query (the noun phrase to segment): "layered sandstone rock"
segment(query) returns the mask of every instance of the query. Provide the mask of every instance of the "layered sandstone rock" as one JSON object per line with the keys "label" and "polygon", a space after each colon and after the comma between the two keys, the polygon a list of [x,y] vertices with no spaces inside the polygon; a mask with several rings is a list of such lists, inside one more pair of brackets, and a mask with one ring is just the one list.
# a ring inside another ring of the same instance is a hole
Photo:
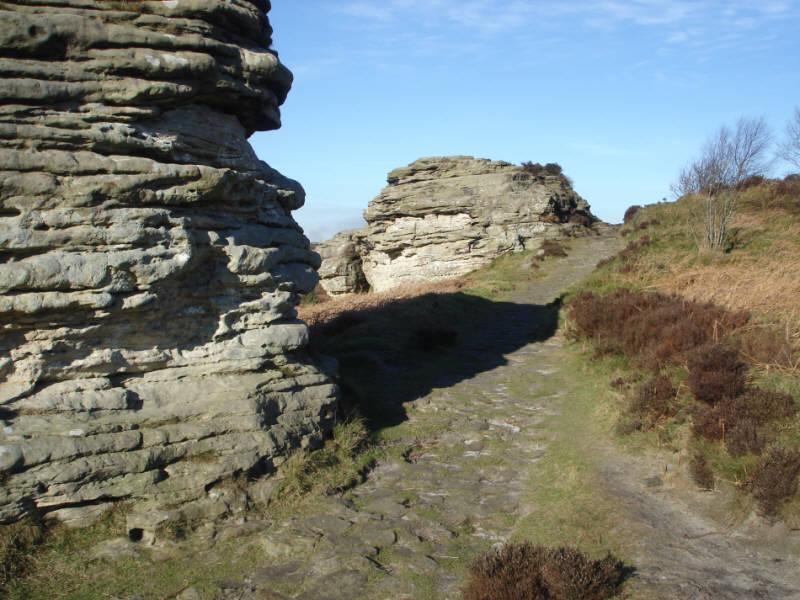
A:
{"label": "layered sandstone rock", "polygon": [[366,281],[371,290],[381,291],[406,282],[449,278],[467,273],[488,263],[503,253],[537,249],[545,239],[559,237],[568,232],[581,232],[593,220],[587,203],[573,190],[565,177],[557,175],[533,175],[522,168],[509,163],[462,156],[422,158],[408,166],[388,173],[388,184],[370,204],[364,214],[367,226],[362,229],[344,232],[316,247],[324,260],[320,269],[321,283],[328,293],[339,294],[356,291],[351,282]]}
{"label": "layered sandstone rock", "polygon": [[12,520],[33,509],[52,509],[126,497],[166,498],[172,504],[203,498],[216,482],[239,472],[269,471],[290,448],[317,443],[331,424],[336,388],[303,355],[308,330],[293,310],[299,294],[314,288],[319,260],[290,214],[304,202],[303,188],[258,160],[246,139],[252,132],[280,127],[280,109],[293,79],[272,49],[266,0],[167,0],[161,1],[21,0],[0,2],[0,386],[0,521]]}

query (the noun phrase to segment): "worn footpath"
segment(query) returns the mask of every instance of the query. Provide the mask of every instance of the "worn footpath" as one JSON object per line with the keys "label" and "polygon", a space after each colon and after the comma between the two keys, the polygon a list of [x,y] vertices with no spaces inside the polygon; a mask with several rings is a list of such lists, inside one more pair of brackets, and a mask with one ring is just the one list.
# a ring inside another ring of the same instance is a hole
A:
{"label": "worn footpath", "polygon": [[[458,352],[466,365],[503,348],[503,360],[484,371],[470,369],[471,377],[449,378],[443,373],[441,386],[404,405],[408,421],[399,426],[417,435],[413,450],[402,457],[380,462],[364,483],[345,494],[320,498],[294,517],[242,523],[234,533],[256,541],[266,560],[245,580],[222,584],[216,596],[224,599],[385,600],[458,599],[468,561],[516,535],[518,527],[531,512],[532,474],[555,437],[546,420],[569,401],[576,374],[565,372],[564,339],[546,322],[560,293],[590,273],[597,261],[618,251],[621,243],[612,230],[597,236],[572,241],[569,256],[547,263],[547,276],[513,293],[498,309],[487,329],[478,327]],[[583,438],[581,452],[590,456],[598,489],[598,501],[615,507],[611,519],[624,556],[637,570],[628,589],[633,598],[694,599],[800,598],[798,533],[751,523],[729,528],[707,516],[710,496],[674,482],[667,472],[681,469],[674,459],[654,453],[625,455],[608,440]],[[177,598],[203,598],[190,587]],[[563,540],[563,544],[578,544],[579,540]]]}

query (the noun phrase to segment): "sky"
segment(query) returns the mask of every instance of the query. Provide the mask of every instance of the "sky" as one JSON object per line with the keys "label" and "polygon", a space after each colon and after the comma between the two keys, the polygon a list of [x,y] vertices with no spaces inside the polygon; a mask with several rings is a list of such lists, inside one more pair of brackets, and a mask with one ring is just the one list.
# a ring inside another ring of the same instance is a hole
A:
{"label": "sky", "polygon": [[[723,125],[732,125],[739,117],[764,117],[779,141],[800,97],[800,0],[725,1],[631,0],[272,0],[273,47],[296,78],[282,112],[282,129],[256,133],[250,140],[259,158],[304,185],[307,205],[293,214],[312,241],[323,241],[338,231],[362,225],[361,213],[386,184],[387,172],[427,156],[466,155],[518,163],[525,161],[559,163],[599,218],[619,223],[627,206],[674,198],[669,190],[680,169],[696,156],[705,140]],[[776,162],[773,175],[786,174],[788,166]]]}

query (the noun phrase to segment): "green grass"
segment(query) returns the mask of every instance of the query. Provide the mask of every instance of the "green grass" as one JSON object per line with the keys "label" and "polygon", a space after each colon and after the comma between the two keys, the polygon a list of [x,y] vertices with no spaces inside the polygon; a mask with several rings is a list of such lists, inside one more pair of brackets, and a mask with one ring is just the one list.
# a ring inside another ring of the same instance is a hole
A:
{"label": "green grass", "polygon": [[320,450],[309,451],[300,450],[291,455],[278,472],[281,482],[270,505],[272,510],[290,509],[312,496],[340,492],[359,484],[376,461],[384,456],[384,450],[371,442],[371,435],[362,418],[353,418],[335,425],[331,436]]}
{"label": "green grass", "polygon": [[[218,545],[216,560],[199,562],[189,548],[154,565],[152,558],[145,552],[110,562],[93,559],[93,550],[101,542],[126,535],[125,518],[127,511],[123,503],[110,510],[96,525],[81,529],[70,529],[58,524],[50,523],[46,525],[48,531],[40,544],[28,554],[28,570],[9,581],[4,596],[10,600],[51,600],[56,599],[85,600],[115,596],[127,597],[136,594],[149,598],[172,597],[190,584],[209,595],[218,588],[217,581],[246,574],[251,571],[260,556],[253,548],[241,548],[233,541]],[[8,535],[12,526],[4,526],[3,535]]]}
{"label": "green grass", "polygon": [[[568,365],[563,372],[573,374],[568,381],[560,378],[549,382],[553,392],[567,392],[559,404],[560,412],[547,418],[543,425],[551,437],[544,455],[536,464],[528,486],[531,491],[526,500],[531,512],[517,525],[513,538],[519,540],[528,540],[536,544],[561,545],[567,541],[594,555],[604,554],[608,549],[623,556],[621,541],[613,539],[614,505],[606,498],[594,474],[595,466],[591,457],[592,441],[598,437],[606,438],[611,437],[616,416],[613,394],[607,384],[615,371],[610,364],[586,364],[578,348],[574,346],[559,350],[562,363]],[[545,396],[548,390],[540,390]]]}

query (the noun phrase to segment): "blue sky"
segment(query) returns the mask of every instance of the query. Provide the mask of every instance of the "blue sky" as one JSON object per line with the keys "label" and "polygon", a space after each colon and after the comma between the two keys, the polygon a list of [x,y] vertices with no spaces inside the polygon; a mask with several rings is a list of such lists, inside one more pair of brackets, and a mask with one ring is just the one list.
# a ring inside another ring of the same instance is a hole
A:
{"label": "blue sky", "polygon": [[[282,113],[283,126],[279,131],[257,133],[250,139],[259,157],[305,186],[307,205],[293,214],[313,241],[322,241],[341,229],[359,226],[365,205],[384,187],[386,172],[425,156],[463,154],[512,162],[559,162],[598,217],[618,223],[628,205],[655,202],[670,195],[669,186],[680,168],[693,158],[708,135],[742,116],[765,117],[779,139],[800,97],[800,1],[730,2],[645,0],[587,2],[583,0],[274,0],[269,16],[274,30],[274,47],[296,78]],[[786,172],[778,162],[775,174]]]}

